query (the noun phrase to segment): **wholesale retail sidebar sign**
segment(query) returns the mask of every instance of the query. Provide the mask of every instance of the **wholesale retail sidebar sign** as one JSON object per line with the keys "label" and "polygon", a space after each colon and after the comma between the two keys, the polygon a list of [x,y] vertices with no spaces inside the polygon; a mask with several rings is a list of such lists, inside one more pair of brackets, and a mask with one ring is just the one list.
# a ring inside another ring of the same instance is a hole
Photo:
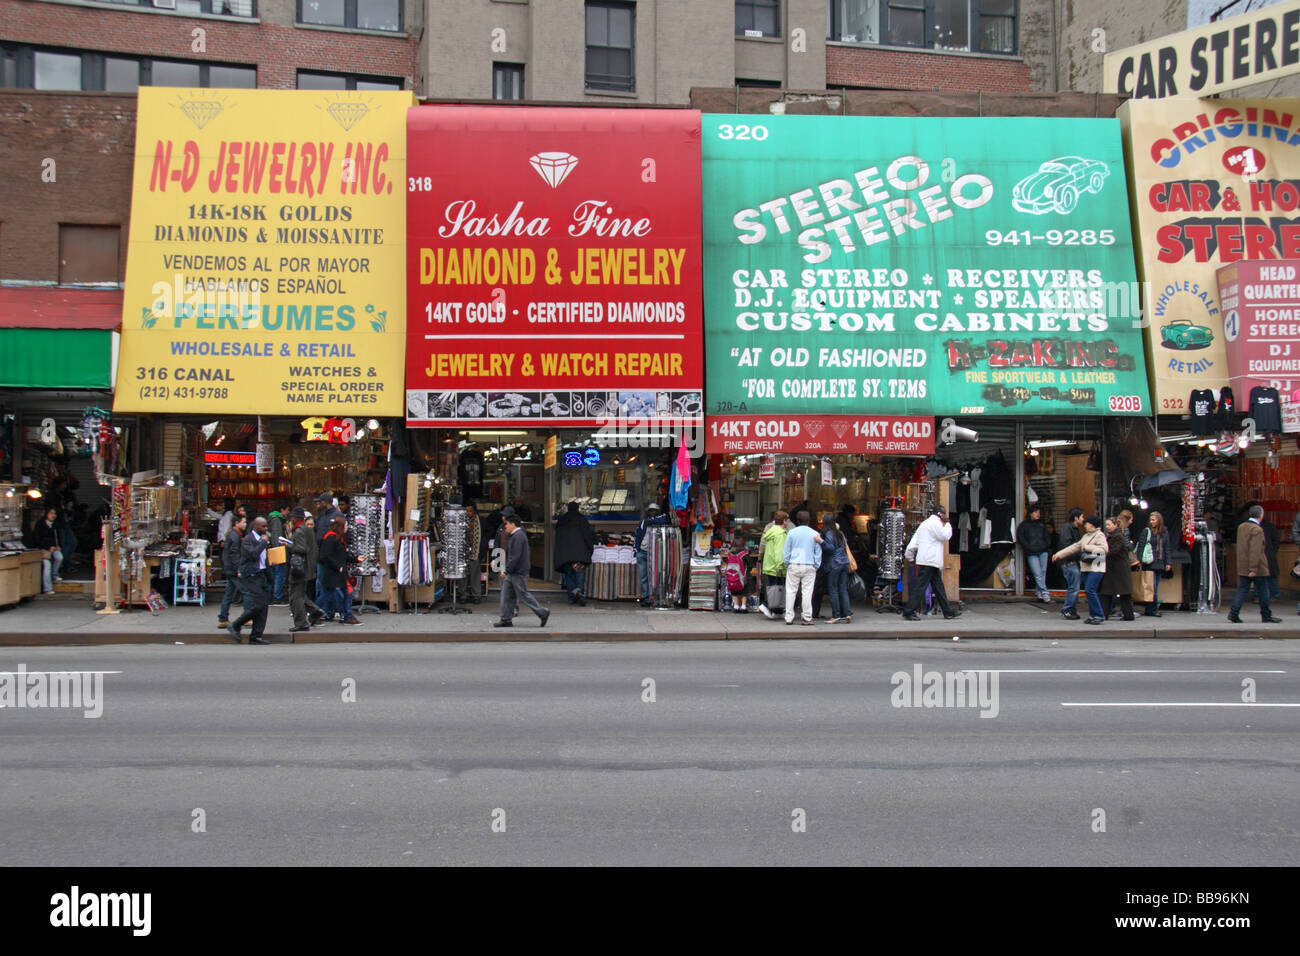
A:
{"label": "wholesale retail sidebar sign", "polygon": [[647,427],[697,425],[703,420],[700,200],[700,115],[697,111],[429,106],[409,111],[407,423],[413,426],[499,425],[590,426],[634,422]]}
{"label": "wholesale retail sidebar sign", "polygon": [[901,118],[704,115],[703,122],[707,415],[1149,414],[1140,325],[1119,298],[1135,293],[1133,253],[1119,124],[1115,120],[1019,118]]}
{"label": "wholesale retail sidebar sign", "polygon": [[405,121],[414,97],[408,92],[330,92],[144,88],[140,89],[131,223],[115,410],[129,412],[395,416],[401,414],[402,353],[405,341]]}
{"label": "wholesale retail sidebar sign", "polygon": [[[1277,338],[1269,322],[1289,326],[1292,312],[1289,301],[1276,302],[1273,312],[1258,313],[1259,320],[1240,326],[1220,301],[1217,273],[1224,266],[1246,260],[1300,259],[1300,99],[1172,99],[1127,101],[1119,111],[1131,155],[1132,188],[1144,289],[1148,290],[1149,348],[1154,396],[1159,413],[1187,413],[1192,390],[1221,388],[1230,384],[1227,342],[1250,349],[1254,339]],[[1282,276],[1266,269],[1262,281],[1274,282]]]}

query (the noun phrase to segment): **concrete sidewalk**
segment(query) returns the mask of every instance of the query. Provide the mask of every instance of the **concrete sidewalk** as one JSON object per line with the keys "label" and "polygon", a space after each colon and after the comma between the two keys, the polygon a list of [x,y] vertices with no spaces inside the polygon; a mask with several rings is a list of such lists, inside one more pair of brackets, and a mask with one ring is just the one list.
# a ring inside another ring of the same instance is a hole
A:
{"label": "concrete sidewalk", "polygon": [[[363,626],[325,624],[307,633],[289,635],[290,616],[288,607],[272,607],[266,635],[277,642],[318,643],[503,641],[747,640],[805,638],[1025,638],[1060,639],[1120,636],[1127,638],[1300,638],[1300,620],[1293,599],[1275,603],[1274,612],[1284,623],[1262,625],[1256,605],[1246,604],[1240,625],[1226,621],[1227,604],[1213,616],[1166,610],[1161,618],[1139,617],[1132,623],[1113,620],[1099,627],[1062,619],[1059,600],[1050,606],[1023,600],[989,599],[967,602],[964,615],[952,622],[936,616],[909,623],[895,613],[878,613],[867,607],[856,607],[852,624],[828,624],[825,617],[810,627],[784,625],[780,618],[772,622],[756,611],[746,613],[645,609],[628,602],[590,603],[585,607],[570,606],[560,594],[539,597],[553,612],[545,629],[525,608],[510,629],[491,627],[499,612],[495,602],[476,606],[470,614],[393,614],[386,611],[362,614]],[[156,615],[140,609],[114,614],[94,613],[89,596],[57,595],[36,599],[0,612],[0,646],[90,645],[128,643],[231,643],[228,635],[216,628],[216,605],[170,607]]]}

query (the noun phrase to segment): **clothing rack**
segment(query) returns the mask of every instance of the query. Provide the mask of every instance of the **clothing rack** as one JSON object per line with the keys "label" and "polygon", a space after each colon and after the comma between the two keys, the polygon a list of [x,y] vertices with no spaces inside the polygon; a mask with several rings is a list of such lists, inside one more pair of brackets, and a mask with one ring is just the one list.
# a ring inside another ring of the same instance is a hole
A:
{"label": "clothing rack", "polygon": [[433,584],[435,580],[435,573],[430,546],[430,536],[427,532],[399,533],[397,540],[397,575],[395,581],[397,587],[415,587],[413,606],[407,613],[430,613],[419,611],[419,588]]}

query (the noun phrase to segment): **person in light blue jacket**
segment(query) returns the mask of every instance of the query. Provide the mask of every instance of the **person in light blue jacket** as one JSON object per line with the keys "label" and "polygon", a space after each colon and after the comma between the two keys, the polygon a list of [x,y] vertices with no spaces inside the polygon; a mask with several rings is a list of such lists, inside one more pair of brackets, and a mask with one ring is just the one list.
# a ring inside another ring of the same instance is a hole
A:
{"label": "person in light blue jacket", "polygon": [[813,623],[813,593],[817,570],[822,560],[822,537],[810,525],[811,519],[807,510],[800,510],[795,517],[796,527],[787,534],[783,551],[786,568],[786,596],[785,623],[791,626],[794,622],[795,597],[802,587],[802,624],[810,627]]}

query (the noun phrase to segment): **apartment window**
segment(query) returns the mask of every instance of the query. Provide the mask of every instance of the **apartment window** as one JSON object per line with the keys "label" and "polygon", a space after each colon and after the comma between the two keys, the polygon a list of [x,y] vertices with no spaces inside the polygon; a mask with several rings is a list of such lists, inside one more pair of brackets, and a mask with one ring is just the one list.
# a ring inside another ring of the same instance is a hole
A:
{"label": "apartment window", "polygon": [[[179,14],[193,14],[198,13],[223,15],[248,18],[253,18],[257,16],[256,0],[175,0],[175,11]],[[157,8],[154,0],[102,0],[102,2],[118,3],[127,6],[143,6],[153,9]]]}
{"label": "apartment window", "polygon": [[496,100],[524,100],[524,64],[493,63],[493,90],[492,97]]}
{"label": "apartment window", "polygon": [[370,90],[399,91],[403,89],[403,80],[396,78],[315,72],[299,70],[297,76],[297,88],[301,90],[356,90],[365,91]]}
{"label": "apartment window", "polygon": [[1012,54],[1016,52],[1017,37],[1016,24],[1017,4],[1016,0],[979,0],[978,23],[978,34],[979,48],[980,52]]}
{"label": "apartment window", "polygon": [[634,91],[634,25],[635,5],[628,3],[600,2],[586,2],[586,53],[585,84],[588,89],[626,91]]}
{"label": "apartment window", "polygon": [[82,57],[78,54],[67,54],[42,51],[35,51],[34,56],[34,88],[38,90],[83,90],[82,75]]}
{"label": "apartment window", "polygon": [[880,28],[881,13],[880,8],[880,0],[831,0],[828,4],[828,21],[827,40],[844,42],[879,43],[881,35]]}
{"label": "apartment window", "polygon": [[752,36],[775,37],[780,36],[779,25],[779,0],[736,0],[735,5],[736,36]]}
{"label": "apartment window", "polygon": [[403,28],[402,0],[298,0],[298,23],[333,26],[348,28],[400,32]]}
{"label": "apartment window", "polygon": [[110,55],[87,51],[40,49],[24,46],[0,47],[0,79],[6,87],[46,90],[74,90],[134,93],[141,86],[161,86],[251,88],[256,86],[256,67]]}
{"label": "apartment window", "polygon": [[59,228],[59,284],[119,283],[120,279],[119,261],[121,229],[116,225],[83,225],[61,224]]}
{"label": "apartment window", "polygon": [[874,43],[942,50],[1015,54],[1017,42],[1017,0],[828,0],[827,38],[832,41]]}

